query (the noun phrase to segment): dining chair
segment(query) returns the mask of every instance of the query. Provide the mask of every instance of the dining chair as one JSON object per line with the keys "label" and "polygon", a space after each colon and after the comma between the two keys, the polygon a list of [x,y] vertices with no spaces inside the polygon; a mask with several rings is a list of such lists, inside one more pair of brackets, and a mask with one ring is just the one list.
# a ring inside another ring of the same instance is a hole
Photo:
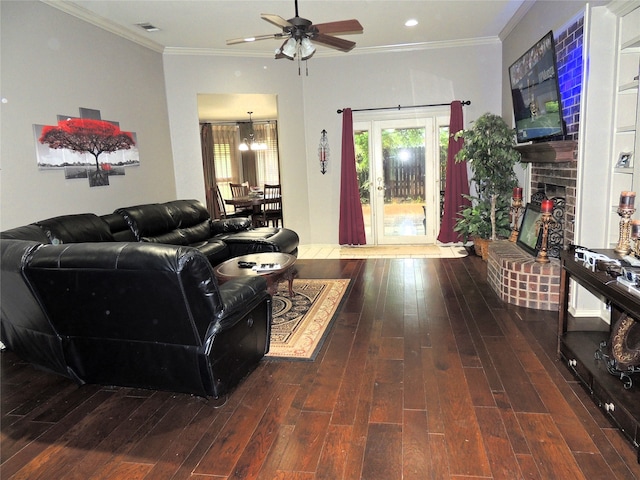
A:
{"label": "dining chair", "polygon": [[221,219],[225,219],[228,218],[227,212],[226,211],[226,207],[223,199],[218,185],[215,186],[216,195],[215,195],[219,213]]}
{"label": "dining chair", "polygon": [[[230,183],[229,185],[231,192],[232,198],[245,197],[249,195],[249,185],[247,181],[243,183]],[[242,215],[251,216],[253,211],[252,207],[238,207],[234,206],[234,214],[238,214]]]}
{"label": "dining chair", "polygon": [[266,226],[271,222],[272,226],[275,227],[282,226],[283,222],[281,189],[280,185],[271,185],[265,184],[263,189],[264,199],[263,207],[260,215],[259,222],[260,223]]}
{"label": "dining chair", "polygon": [[247,196],[249,193],[249,186],[248,182],[243,182],[245,183],[230,183],[229,186],[231,190],[232,196],[233,198],[238,197]]}

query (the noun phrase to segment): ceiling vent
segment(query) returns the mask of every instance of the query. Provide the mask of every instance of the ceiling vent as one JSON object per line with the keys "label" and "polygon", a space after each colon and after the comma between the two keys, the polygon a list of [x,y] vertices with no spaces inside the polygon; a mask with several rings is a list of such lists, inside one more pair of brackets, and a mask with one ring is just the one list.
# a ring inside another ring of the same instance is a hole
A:
{"label": "ceiling vent", "polygon": [[153,32],[161,30],[157,27],[147,22],[143,22],[145,23],[137,23],[136,25],[148,32]]}

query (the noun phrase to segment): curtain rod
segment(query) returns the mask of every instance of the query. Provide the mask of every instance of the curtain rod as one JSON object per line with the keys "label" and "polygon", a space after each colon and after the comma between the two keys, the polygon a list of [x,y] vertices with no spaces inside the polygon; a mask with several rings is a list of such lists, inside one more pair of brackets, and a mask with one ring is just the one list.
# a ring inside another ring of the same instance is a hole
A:
{"label": "curtain rod", "polygon": [[[397,105],[399,106],[389,107],[368,108],[360,109],[352,109],[352,112],[368,111],[385,110],[390,110],[395,109],[400,110],[404,108],[420,108],[442,106],[447,106],[451,103],[441,103],[439,104],[431,104],[421,105],[405,106]],[[470,105],[472,101],[461,101],[461,105]],[[343,113],[344,109],[338,109],[337,112],[339,114]]]}

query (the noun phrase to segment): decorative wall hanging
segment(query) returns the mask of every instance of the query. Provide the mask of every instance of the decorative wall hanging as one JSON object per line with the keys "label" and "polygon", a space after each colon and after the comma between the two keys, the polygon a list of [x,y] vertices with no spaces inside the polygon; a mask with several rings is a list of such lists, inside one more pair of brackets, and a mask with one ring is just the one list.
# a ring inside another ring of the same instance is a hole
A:
{"label": "decorative wall hanging", "polygon": [[109,176],[125,175],[125,167],[139,166],[139,156],[135,133],[120,130],[118,122],[101,120],[99,110],[80,108],[80,118],[58,115],[58,124],[53,126],[34,125],[38,169],[64,169],[66,179],[87,178],[91,187],[109,185]]}
{"label": "decorative wall hanging", "polygon": [[326,166],[329,159],[329,145],[326,130],[323,129],[321,133],[320,143],[318,149],[318,155],[321,167],[321,173],[324,174],[327,172]]}

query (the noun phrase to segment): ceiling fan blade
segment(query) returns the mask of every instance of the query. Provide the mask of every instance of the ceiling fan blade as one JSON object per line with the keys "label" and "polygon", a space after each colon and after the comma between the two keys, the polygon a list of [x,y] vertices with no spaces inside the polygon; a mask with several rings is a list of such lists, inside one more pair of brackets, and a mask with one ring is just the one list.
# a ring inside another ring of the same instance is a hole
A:
{"label": "ceiling fan blade", "polygon": [[279,39],[285,36],[284,33],[277,33],[275,34],[262,35],[251,37],[246,37],[242,38],[230,39],[226,40],[226,45],[231,45],[243,43],[249,43],[255,41],[265,40],[270,39]]}
{"label": "ceiling fan blade", "polygon": [[320,34],[359,34],[363,33],[363,28],[359,21],[355,19],[348,20],[331,22],[319,24],[313,24]]}
{"label": "ceiling fan blade", "polygon": [[272,24],[281,28],[290,27],[292,26],[290,22],[281,17],[281,16],[273,14],[261,14],[262,19],[267,21]]}
{"label": "ceiling fan blade", "polygon": [[312,38],[312,41],[318,43],[322,44],[326,46],[340,50],[344,52],[349,52],[355,47],[356,43],[351,41],[329,35],[319,34]]}

